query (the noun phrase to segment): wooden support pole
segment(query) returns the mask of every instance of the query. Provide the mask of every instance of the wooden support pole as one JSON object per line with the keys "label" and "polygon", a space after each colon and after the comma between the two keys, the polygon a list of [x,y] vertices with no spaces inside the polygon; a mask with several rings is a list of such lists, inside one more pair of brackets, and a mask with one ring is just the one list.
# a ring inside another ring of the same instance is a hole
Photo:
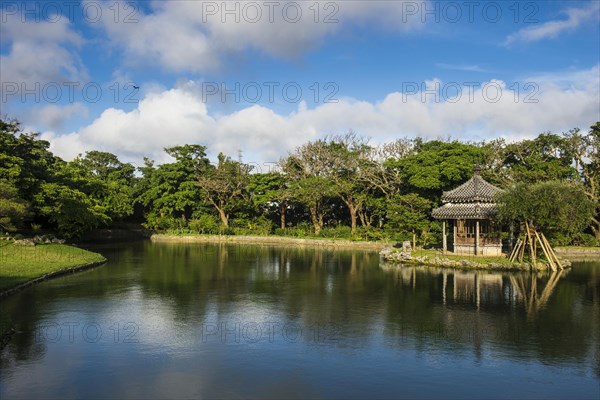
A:
{"label": "wooden support pole", "polygon": [[555,261],[562,271],[564,268],[560,262],[556,254],[551,246],[543,233],[541,233],[541,236],[544,241],[552,254],[554,257]]}
{"label": "wooden support pole", "polygon": [[529,245],[532,259],[532,263],[534,268],[537,268],[536,257],[535,251],[533,246],[534,244],[531,235],[530,229],[527,220],[526,223],[526,229],[528,240]]}
{"label": "wooden support pole", "polygon": [[517,242],[512,250],[512,251],[509,257],[509,262],[513,262],[518,253],[522,242],[520,238],[519,239],[518,237]]}
{"label": "wooden support pole", "polygon": [[548,252],[545,245],[540,237],[537,232],[538,231],[534,231],[536,238],[539,242],[544,254],[546,257],[548,261],[549,265],[552,270],[552,271],[556,271],[557,269],[552,257]]}
{"label": "wooden support pole", "polygon": [[527,235],[523,235],[523,240],[521,246],[521,247],[519,250],[519,262],[522,263],[523,261],[523,256],[525,256],[525,247],[527,247]]}
{"label": "wooden support pole", "polygon": [[444,255],[447,251],[447,241],[446,226],[446,222],[444,219],[443,224],[443,249]]}

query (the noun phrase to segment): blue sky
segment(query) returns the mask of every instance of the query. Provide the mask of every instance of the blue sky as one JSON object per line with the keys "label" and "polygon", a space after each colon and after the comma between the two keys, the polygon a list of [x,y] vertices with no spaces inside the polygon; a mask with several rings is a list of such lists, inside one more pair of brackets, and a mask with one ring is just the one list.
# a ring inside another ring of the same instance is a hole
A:
{"label": "blue sky", "polygon": [[306,141],[352,130],[371,139],[374,144],[402,137],[517,140],[547,131],[561,132],[577,126],[585,130],[600,117],[600,1],[454,1],[185,1],[65,1],[26,2],[1,1],[0,72],[2,79],[1,116],[18,117],[28,129],[40,131],[55,152],[68,160],[92,148],[117,153],[123,160],[140,163],[144,156],[166,162],[162,148],[187,143],[205,144],[213,158],[220,150],[233,156],[241,149],[247,162],[272,162]]}

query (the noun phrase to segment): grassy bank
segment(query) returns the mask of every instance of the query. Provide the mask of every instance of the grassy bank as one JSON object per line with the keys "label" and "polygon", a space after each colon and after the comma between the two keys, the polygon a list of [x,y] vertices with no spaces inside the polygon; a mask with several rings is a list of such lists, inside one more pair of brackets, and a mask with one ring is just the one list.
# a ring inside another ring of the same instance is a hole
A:
{"label": "grassy bank", "polygon": [[254,244],[277,245],[286,245],[309,246],[371,250],[380,250],[394,243],[383,241],[356,241],[344,239],[324,238],[298,238],[282,236],[249,236],[227,235],[173,235],[155,234],[151,236],[151,240],[159,242],[177,242],[200,243],[239,243]]}
{"label": "grassy bank", "polygon": [[7,292],[24,284],[31,283],[48,278],[55,275],[102,263],[106,260],[102,255],[71,246],[60,244],[47,244],[32,246],[20,246],[10,243],[0,243],[0,295],[6,294]]}

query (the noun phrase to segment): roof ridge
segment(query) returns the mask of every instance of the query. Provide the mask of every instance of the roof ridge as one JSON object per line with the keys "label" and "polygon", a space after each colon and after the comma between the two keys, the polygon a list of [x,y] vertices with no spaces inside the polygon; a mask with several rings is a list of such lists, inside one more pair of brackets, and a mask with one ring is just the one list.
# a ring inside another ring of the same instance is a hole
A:
{"label": "roof ridge", "polygon": [[474,174],[471,178],[459,186],[451,190],[443,192],[442,199],[443,203],[452,202],[466,203],[479,202],[495,202],[495,195],[502,190],[488,182],[478,174]]}

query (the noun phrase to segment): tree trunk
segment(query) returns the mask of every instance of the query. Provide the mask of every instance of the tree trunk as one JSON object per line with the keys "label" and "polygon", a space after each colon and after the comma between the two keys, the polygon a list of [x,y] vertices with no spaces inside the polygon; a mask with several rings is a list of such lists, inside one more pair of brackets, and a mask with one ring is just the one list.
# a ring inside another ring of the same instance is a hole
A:
{"label": "tree trunk", "polygon": [[413,250],[416,250],[416,234],[414,230],[412,231],[413,235]]}
{"label": "tree trunk", "polygon": [[367,223],[367,219],[365,215],[364,211],[360,211],[358,214],[360,220],[363,227],[368,225]]}
{"label": "tree trunk", "polygon": [[226,227],[228,227],[228,216],[221,208],[217,208],[222,224]]}
{"label": "tree trunk", "polygon": [[351,228],[353,234],[356,230],[357,216],[357,209],[349,206],[349,209],[351,221]]}
{"label": "tree trunk", "polygon": [[358,204],[353,203],[351,198],[348,198],[340,197],[342,200],[346,205],[349,211],[351,222],[351,229],[353,233],[356,231],[357,220],[357,216],[358,212],[361,207],[362,202],[358,202]]}
{"label": "tree trunk", "polygon": [[285,229],[286,225],[286,218],[285,211],[286,213],[286,208],[285,204],[281,203],[280,206],[280,219],[281,229]]}
{"label": "tree trunk", "polygon": [[315,231],[315,233],[317,236],[320,232],[322,228],[323,224],[323,215],[320,215],[316,206],[312,206],[314,207],[310,207],[311,220],[312,220]]}

